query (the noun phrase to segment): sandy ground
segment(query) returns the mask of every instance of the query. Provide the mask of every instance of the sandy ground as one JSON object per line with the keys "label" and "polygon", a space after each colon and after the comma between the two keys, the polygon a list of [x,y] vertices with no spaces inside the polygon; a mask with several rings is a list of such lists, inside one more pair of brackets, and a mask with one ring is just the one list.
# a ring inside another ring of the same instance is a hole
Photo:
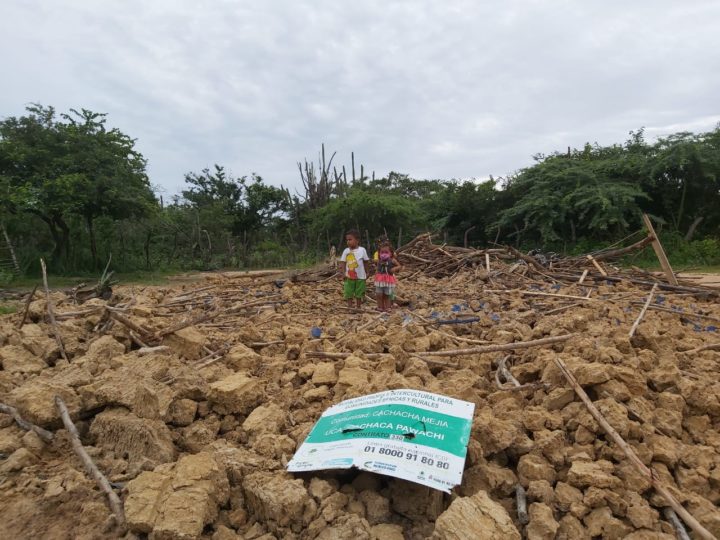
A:
{"label": "sandy ground", "polygon": [[[614,538],[673,540],[675,530],[662,512],[667,503],[599,427],[563,377],[555,361],[561,358],[620,436],[704,527],[720,536],[720,352],[707,347],[719,342],[720,307],[716,300],[668,292],[658,295],[631,340],[628,334],[647,296],[647,288],[601,282],[590,287],[509,277],[499,262],[496,275],[464,271],[441,281],[421,276],[399,284],[407,305],[384,317],[367,304],[361,312],[344,309],[338,281],[278,284],[276,275],[211,273],[167,286],[119,286],[110,304],[94,299],[78,307],[60,291],[52,294],[68,361],[63,360],[46,317],[44,294],[31,304],[28,324],[18,330],[18,314],[0,317],[0,400],[15,406],[24,418],[57,434],[49,445],[0,413],[0,538],[94,538],[123,537],[127,530],[116,526],[105,500],[74,454],[52,399],[58,394],[66,402],[87,450],[124,502],[129,538],[273,540],[519,538]],[[353,471],[290,475],[284,467],[324,410],[344,399],[400,388],[423,390],[473,402],[476,406],[462,483],[449,494],[382,475]],[[571,334],[563,343],[499,353],[472,352],[484,344],[508,344]],[[496,381],[498,364],[503,358],[524,390],[514,391]],[[518,485],[527,492],[529,523],[520,521],[515,494]],[[321,339],[311,337],[312,326],[322,329]],[[473,324],[446,322],[471,317]]]}

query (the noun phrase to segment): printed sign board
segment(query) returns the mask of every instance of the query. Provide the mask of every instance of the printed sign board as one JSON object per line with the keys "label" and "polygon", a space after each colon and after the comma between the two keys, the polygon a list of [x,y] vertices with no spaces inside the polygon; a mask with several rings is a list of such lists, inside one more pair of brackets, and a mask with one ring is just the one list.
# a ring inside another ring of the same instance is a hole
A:
{"label": "printed sign board", "polygon": [[400,389],[373,394],[344,401],[326,410],[287,466],[289,471],[296,472],[356,467],[360,469],[404,479],[447,492],[453,487],[461,483],[475,404],[419,390]]}

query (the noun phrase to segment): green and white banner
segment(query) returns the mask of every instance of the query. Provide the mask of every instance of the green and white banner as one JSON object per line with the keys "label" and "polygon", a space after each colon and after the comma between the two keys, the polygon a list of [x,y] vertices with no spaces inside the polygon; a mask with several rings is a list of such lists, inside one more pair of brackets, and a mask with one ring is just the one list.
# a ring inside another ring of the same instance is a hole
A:
{"label": "green and white banner", "polygon": [[419,390],[401,389],[373,394],[344,401],[326,410],[315,425],[288,465],[288,471],[296,472],[356,467],[360,469],[405,479],[447,492],[453,487],[461,483],[475,404]]}

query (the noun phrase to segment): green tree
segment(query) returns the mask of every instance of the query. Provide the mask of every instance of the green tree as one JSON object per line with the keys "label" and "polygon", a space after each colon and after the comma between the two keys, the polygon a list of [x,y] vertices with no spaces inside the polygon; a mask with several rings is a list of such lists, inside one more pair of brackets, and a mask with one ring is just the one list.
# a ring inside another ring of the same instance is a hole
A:
{"label": "green tree", "polygon": [[144,215],[151,211],[156,203],[145,172],[145,159],[134,147],[135,141],[116,129],[106,129],[106,116],[83,109],[79,112],[72,110],[58,119],[53,108],[35,104],[27,107],[28,114],[19,118],[11,117],[0,122],[0,184],[10,191],[3,191],[3,205],[15,213],[22,212],[37,216],[46,224],[54,241],[53,251],[51,257],[55,262],[69,250],[71,232],[69,222],[71,215],[76,214],[83,218],[87,227],[94,266],[97,266],[97,251],[94,224],[96,217],[105,216],[121,219]]}

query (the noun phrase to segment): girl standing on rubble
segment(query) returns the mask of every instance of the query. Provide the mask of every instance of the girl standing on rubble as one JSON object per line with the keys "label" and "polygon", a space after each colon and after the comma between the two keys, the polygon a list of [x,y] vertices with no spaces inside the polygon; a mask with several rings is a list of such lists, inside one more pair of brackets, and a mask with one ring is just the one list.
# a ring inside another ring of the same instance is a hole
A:
{"label": "girl standing on rubble", "polygon": [[390,312],[395,296],[397,281],[395,274],[402,268],[396,257],[390,241],[383,241],[380,245],[375,258],[376,268],[376,272],[374,278],[374,284],[378,309],[379,311]]}

